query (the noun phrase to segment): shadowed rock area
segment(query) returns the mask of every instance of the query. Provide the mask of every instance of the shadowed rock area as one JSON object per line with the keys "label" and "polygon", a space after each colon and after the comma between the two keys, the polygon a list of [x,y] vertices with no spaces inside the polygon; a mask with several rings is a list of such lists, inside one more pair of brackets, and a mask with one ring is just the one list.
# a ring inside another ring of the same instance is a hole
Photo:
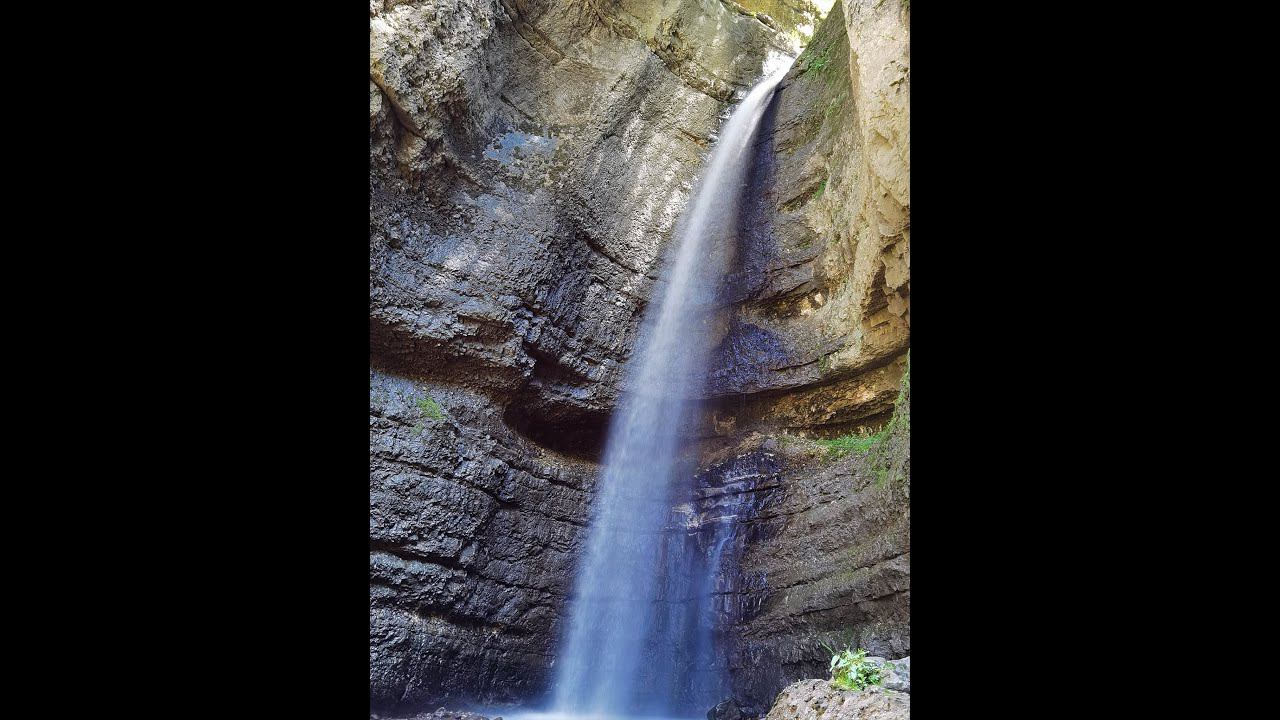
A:
{"label": "shadowed rock area", "polygon": [[571,564],[584,520],[583,510],[596,467],[551,453],[510,432],[492,413],[489,398],[468,389],[416,382],[374,371],[370,379],[370,657],[372,698],[396,699],[402,704],[489,699],[493,702],[515,702],[540,691],[546,682],[559,612],[570,580]]}

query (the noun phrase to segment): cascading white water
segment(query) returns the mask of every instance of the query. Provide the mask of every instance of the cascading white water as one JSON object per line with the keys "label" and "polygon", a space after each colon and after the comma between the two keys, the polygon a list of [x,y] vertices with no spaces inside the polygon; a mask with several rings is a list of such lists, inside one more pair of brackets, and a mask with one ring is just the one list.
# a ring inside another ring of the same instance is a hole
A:
{"label": "cascading white water", "polygon": [[[709,556],[693,563],[675,556],[679,551],[663,542],[662,530],[671,515],[672,479],[676,475],[679,434],[694,398],[701,392],[710,334],[704,325],[714,301],[715,287],[725,272],[726,248],[735,234],[739,199],[749,174],[757,127],[787,66],[756,85],[727,120],[692,199],[678,224],[663,280],[655,289],[628,372],[624,393],[611,425],[584,552],[570,605],[568,630],[558,660],[553,710],[561,714],[603,716],[700,714],[715,701],[722,686],[705,666],[711,653],[709,628],[705,612],[677,610],[676,602],[713,587],[706,575],[714,572],[726,539],[717,530]],[[669,577],[675,567],[699,569],[703,577]]]}

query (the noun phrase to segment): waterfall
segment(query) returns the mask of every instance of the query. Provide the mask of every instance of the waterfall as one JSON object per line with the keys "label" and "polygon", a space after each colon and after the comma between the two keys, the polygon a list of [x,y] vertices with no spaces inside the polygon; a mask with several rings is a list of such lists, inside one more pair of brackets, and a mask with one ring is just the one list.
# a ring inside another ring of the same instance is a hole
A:
{"label": "waterfall", "polygon": [[757,84],[726,121],[691,200],[677,225],[662,279],[655,288],[624,383],[624,391],[609,429],[603,467],[592,506],[592,516],[569,608],[568,627],[558,660],[554,700],[556,713],[599,716],[700,716],[721,697],[726,680],[710,667],[713,661],[711,597],[721,555],[732,533],[721,519],[700,546],[691,532],[678,538],[664,531],[672,519],[673,480],[683,469],[677,460],[681,428],[688,423],[694,400],[702,390],[717,284],[725,274],[736,228],[739,199],[750,170],[756,129],[787,67]]}

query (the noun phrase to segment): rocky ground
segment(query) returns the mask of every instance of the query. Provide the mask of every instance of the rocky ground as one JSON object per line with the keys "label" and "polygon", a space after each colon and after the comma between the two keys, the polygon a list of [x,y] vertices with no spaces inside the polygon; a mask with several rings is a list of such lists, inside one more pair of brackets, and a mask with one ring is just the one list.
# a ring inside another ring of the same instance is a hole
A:
{"label": "rocky ground", "polygon": [[875,686],[859,691],[842,690],[833,686],[829,680],[803,680],[787,687],[782,691],[766,716],[766,720],[905,720],[910,717],[910,693]]}
{"label": "rocky ground", "polygon": [[[856,692],[838,688],[828,679],[809,679],[796,682],[783,689],[773,701],[766,713],[753,706],[744,706],[731,699],[718,704],[706,713],[707,720],[825,720],[893,720],[910,717],[910,657],[890,661],[875,656],[866,658],[866,663],[880,667],[884,677],[879,684]],[[489,717],[475,713],[455,711],[440,708],[433,712],[407,716],[402,720],[502,720],[501,716]],[[381,716],[373,712],[370,720],[381,720]]]}
{"label": "rocky ground", "polygon": [[[370,3],[370,703],[377,712],[406,713],[441,704],[537,702],[552,676],[564,602],[592,493],[608,420],[664,248],[723,115],[780,54],[793,48],[792,30],[813,12],[803,0],[739,3],[722,0],[413,0]],[[723,579],[725,634],[736,691],[763,707],[783,685],[825,668],[818,643],[851,632],[867,649],[890,656],[909,653],[909,517],[903,495],[884,495],[866,456],[828,457],[803,442],[885,424],[893,411],[909,348],[909,12],[895,0],[837,1],[781,87],[760,140],[736,274],[727,280],[708,410],[691,431],[706,508],[737,473],[754,473],[742,514],[740,566]]]}
{"label": "rocky ground", "polygon": [[[502,720],[501,716],[495,716],[491,717],[475,713],[460,711],[451,711],[444,708],[440,708],[433,712],[424,712],[396,718],[396,720]],[[371,713],[370,720],[383,720],[383,716],[376,713]]]}

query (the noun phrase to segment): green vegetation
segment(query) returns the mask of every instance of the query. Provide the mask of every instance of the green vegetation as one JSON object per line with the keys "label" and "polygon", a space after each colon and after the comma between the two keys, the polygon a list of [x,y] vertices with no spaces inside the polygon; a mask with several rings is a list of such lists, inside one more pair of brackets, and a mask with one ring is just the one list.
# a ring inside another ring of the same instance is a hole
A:
{"label": "green vegetation", "polygon": [[780,446],[791,452],[799,451],[812,457],[817,449],[824,449],[827,458],[833,459],[844,457],[855,452],[865,457],[851,464],[852,479],[852,491],[859,492],[870,486],[875,488],[875,504],[892,513],[900,513],[909,518],[909,504],[900,502],[904,499],[909,500],[910,484],[910,355],[909,350],[893,414],[888,423],[878,431],[872,433],[868,427],[834,439],[812,439],[799,435],[791,435],[784,430],[775,435]]}
{"label": "green vegetation", "polygon": [[[909,378],[910,368],[908,351],[907,364],[901,383],[899,395],[895,402],[895,411],[889,422],[877,432],[872,432],[866,428],[861,428],[850,434],[830,439],[822,439],[813,441],[826,449],[829,457],[842,457],[854,451],[865,456],[874,449],[878,449],[896,428],[909,429],[909,411],[906,404],[909,392]],[[878,486],[883,486],[888,476],[888,468],[877,462],[873,464]],[[830,355],[819,359],[819,370],[824,373],[830,365]]]}
{"label": "green vegetation", "polygon": [[892,505],[898,493],[909,500],[910,479],[910,352],[908,351],[905,369],[901,380],[899,394],[896,400],[894,413],[890,421],[881,432],[882,441],[876,444],[871,450],[868,462],[875,479],[875,487],[886,490],[885,500]]}
{"label": "green vegetation", "polygon": [[816,44],[810,45],[802,52],[800,59],[802,64],[801,75],[811,71],[821,73],[832,65],[832,51],[838,41],[838,37],[829,33],[824,37],[819,39],[816,32],[813,38]]}
{"label": "green vegetation", "polygon": [[908,352],[893,415],[883,428],[873,433],[866,429],[833,439],[808,441],[825,448],[828,458],[840,458],[855,452],[866,457],[855,466],[854,477],[869,478],[871,486],[876,489],[877,503],[882,503],[884,507],[909,513],[909,506],[898,501],[909,498],[910,484],[910,353]]}
{"label": "green vegetation", "polygon": [[847,648],[839,652],[827,646],[832,655],[830,666],[832,684],[843,689],[859,691],[873,685],[879,685],[883,683],[882,668],[865,660],[866,651],[860,648],[855,651]]}
{"label": "green vegetation", "polygon": [[831,47],[827,46],[817,51],[805,61],[804,72],[814,71],[821,72],[827,68],[830,64],[831,60],[830,56],[831,52]]}
{"label": "green vegetation", "polygon": [[428,396],[424,396],[417,401],[417,406],[425,418],[439,421],[444,418],[442,410],[438,403]]}
{"label": "green vegetation", "polygon": [[816,443],[827,449],[828,455],[832,457],[841,457],[853,451],[863,454],[869,452],[874,445],[882,439],[888,428],[876,433],[868,433],[864,428],[858,432],[827,440],[815,440]]}
{"label": "green vegetation", "polygon": [[900,384],[899,394],[895,401],[895,412],[889,424],[886,428],[886,432],[896,427],[900,427],[904,430],[909,430],[910,424],[909,403],[910,381],[910,351],[908,350],[906,358],[906,366]]}
{"label": "green vegetation", "polygon": [[813,192],[812,200],[817,200],[821,198],[825,192],[825,188],[827,184],[827,180],[823,179],[820,183],[816,190]]}

